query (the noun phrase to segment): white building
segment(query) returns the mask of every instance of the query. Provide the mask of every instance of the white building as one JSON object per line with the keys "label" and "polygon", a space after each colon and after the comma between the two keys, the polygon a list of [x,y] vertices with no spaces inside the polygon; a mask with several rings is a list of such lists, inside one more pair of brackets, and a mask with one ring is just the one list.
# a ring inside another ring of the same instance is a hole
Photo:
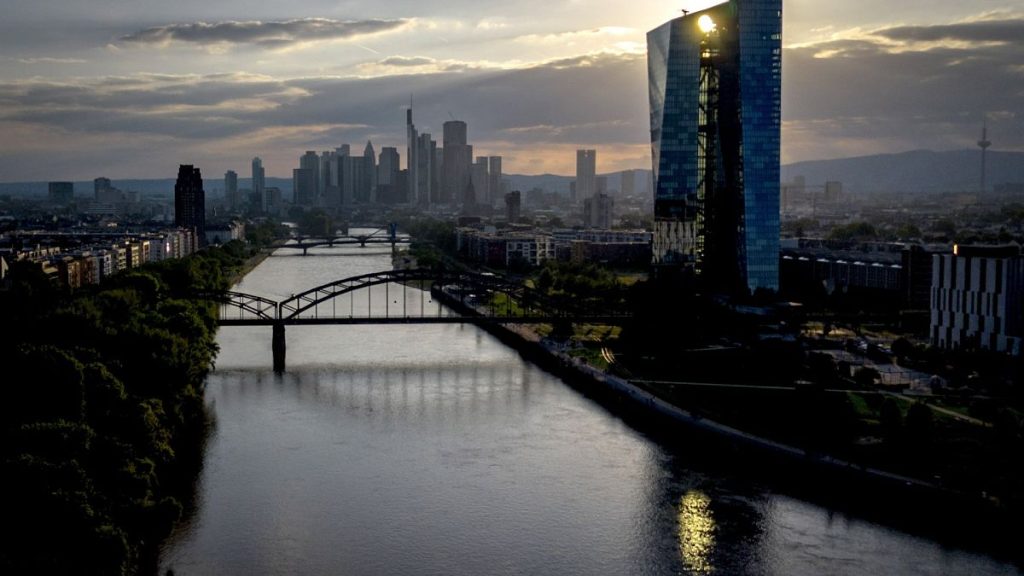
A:
{"label": "white building", "polygon": [[931,304],[931,338],[933,345],[947,349],[984,349],[1020,355],[1024,336],[1024,319],[1022,315],[1022,297],[1024,293],[1024,260],[1018,246],[994,247],[954,246],[954,254],[934,255],[933,262]]}

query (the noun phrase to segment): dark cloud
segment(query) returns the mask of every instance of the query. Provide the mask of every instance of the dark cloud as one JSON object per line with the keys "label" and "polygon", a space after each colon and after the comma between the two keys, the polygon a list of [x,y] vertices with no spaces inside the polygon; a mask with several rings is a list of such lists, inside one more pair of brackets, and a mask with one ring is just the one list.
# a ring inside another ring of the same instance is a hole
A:
{"label": "dark cloud", "polygon": [[411,67],[429,65],[435,63],[435,59],[424,57],[414,57],[392,56],[379,61],[378,64],[386,66],[393,66],[397,67],[406,66]]}
{"label": "dark cloud", "polygon": [[180,42],[204,45],[219,44],[250,44],[270,48],[277,48],[314,40],[345,39],[391,31],[407,25],[408,19],[347,21],[321,18],[305,18],[285,21],[232,21],[216,23],[199,22],[183,24],[174,24],[141,30],[119,38],[122,42],[132,44],[164,44],[170,42]]}
{"label": "dark cloud", "polygon": [[1007,19],[1003,20],[988,20],[951,24],[924,26],[903,26],[884,29],[874,34],[894,40],[931,42],[949,40],[981,43],[983,42],[1020,43],[1024,36],[1024,19]]}
{"label": "dark cloud", "polygon": [[866,37],[821,43],[784,50],[783,116],[788,125],[784,135],[784,154],[793,159],[836,157],[914,149],[947,149],[972,147],[987,116],[996,147],[1007,150],[1024,148],[1024,44],[1018,41],[1001,43],[1013,29],[1017,38],[1024,37],[1023,21],[998,21],[922,27],[896,27],[877,31]]}

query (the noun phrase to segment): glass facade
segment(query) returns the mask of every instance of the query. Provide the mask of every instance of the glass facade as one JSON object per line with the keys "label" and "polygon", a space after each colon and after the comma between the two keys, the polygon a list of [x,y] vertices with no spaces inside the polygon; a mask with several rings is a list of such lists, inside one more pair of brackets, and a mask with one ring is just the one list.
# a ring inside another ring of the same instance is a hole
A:
{"label": "glass facade", "polygon": [[[691,266],[705,274],[714,273],[719,288],[737,279],[751,291],[760,288],[778,289],[779,236],[779,179],[781,106],[781,0],[734,0],[672,20],[648,33],[648,65],[655,200],[655,265]],[[710,71],[714,74],[716,97],[714,115],[706,114],[707,90],[701,83]],[[697,23],[706,14],[716,25],[716,30],[708,34]]]}

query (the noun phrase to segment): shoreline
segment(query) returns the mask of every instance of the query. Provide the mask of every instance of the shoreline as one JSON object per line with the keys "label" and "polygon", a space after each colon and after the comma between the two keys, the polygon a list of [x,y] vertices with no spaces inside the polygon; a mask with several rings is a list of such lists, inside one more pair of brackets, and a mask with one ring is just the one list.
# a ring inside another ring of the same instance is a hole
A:
{"label": "shoreline", "polygon": [[[553,374],[584,395],[595,400],[615,416],[644,430],[651,429],[671,443],[683,432],[707,441],[700,449],[712,451],[712,460],[726,454],[729,459],[798,497],[814,497],[843,512],[862,516],[868,520],[916,534],[925,534],[951,546],[980,549],[1018,565],[1024,564],[1024,555],[1011,535],[1016,533],[1010,512],[981,497],[948,489],[926,481],[860,465],[753,434],[692,413],[626,380],[607,373],[545,345],[532,331],[519,325],[482,323],[481,328],[518,352],[524,359]],[[463,314],[475,315],[480,312],[442,292],[438,297],[448,306]]]}

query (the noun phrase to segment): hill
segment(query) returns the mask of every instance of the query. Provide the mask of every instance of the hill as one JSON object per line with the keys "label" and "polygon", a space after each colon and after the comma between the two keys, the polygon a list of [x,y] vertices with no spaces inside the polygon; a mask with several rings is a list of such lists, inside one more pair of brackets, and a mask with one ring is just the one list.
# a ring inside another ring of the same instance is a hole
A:
{"label": "hill", "polygon": [[[980,186],[980,150],[962,150],[941,152],[918,150],[909,152],[829,160],[801,162],[783,166],[782,177],[784,182],[792,181],[797,175],[804,175],[808,186],[820,186],[830,179],[842,182],[846,191],[857,193],[891,192],[976,192]],[[990,191],[998,184],[1024,182],[1024,152],[994,152],[989,150],[987,162],[987,187]]]}

